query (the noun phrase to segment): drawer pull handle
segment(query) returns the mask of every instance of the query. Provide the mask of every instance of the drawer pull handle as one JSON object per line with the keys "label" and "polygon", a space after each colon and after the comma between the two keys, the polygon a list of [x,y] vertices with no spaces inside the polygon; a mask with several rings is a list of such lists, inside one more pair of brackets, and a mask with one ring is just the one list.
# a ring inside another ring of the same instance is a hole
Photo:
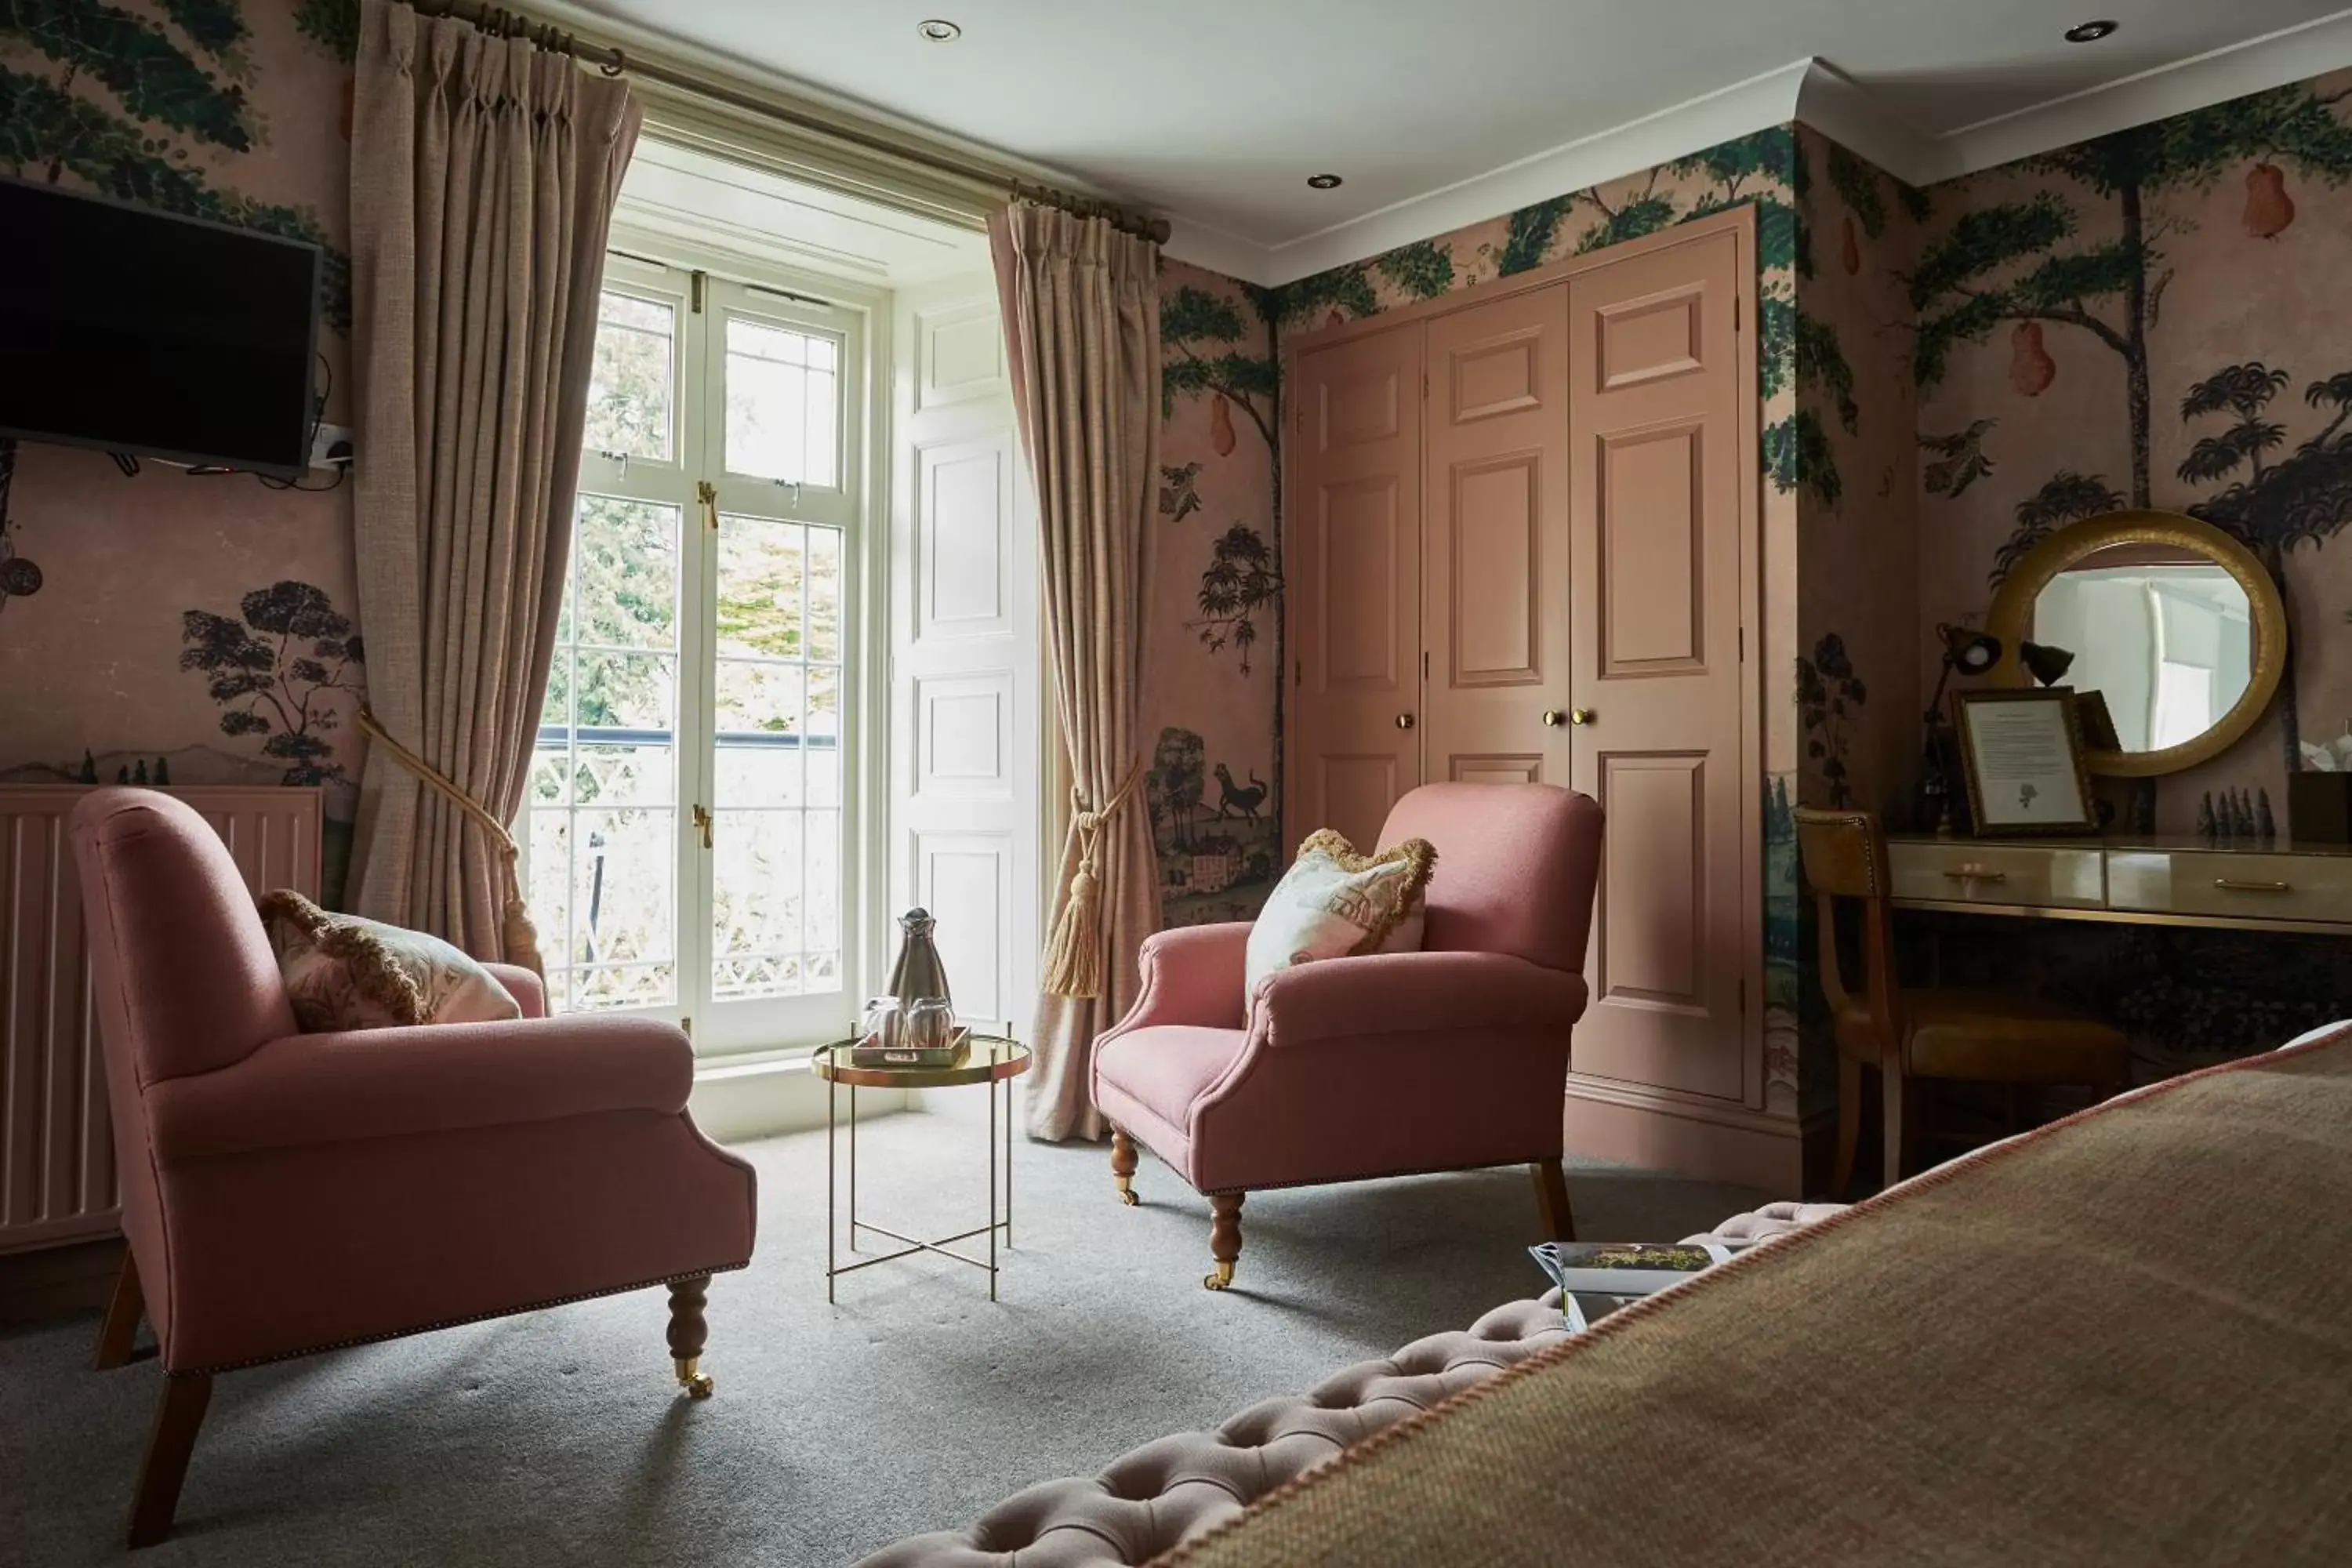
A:
{"label": "drawer pull handle", "polygon": [[2291,890],[2291,884],[2284,880],[2266,880],[2216,878],[2213,885],[2218,889],[2247,892],[2284,893]]}
{"label": "drawer pull handle", "polygon": [[1979,882],[2001,883],[2006,881],[2007,872],[1972,865],[1966,865],[1957,868],[1948,869],[1943,873],[1948,879],[1966,883]]}

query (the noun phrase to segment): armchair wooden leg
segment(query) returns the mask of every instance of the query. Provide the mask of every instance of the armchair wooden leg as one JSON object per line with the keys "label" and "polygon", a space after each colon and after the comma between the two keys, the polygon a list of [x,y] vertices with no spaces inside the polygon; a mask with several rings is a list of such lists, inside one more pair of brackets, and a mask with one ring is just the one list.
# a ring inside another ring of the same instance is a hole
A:
{"label": "armchair wooden leg", "polygon": [[1906,1149],[1906,1110],[1904,1075],[1897,1062],[1889,1059],[1881,1066],[1883,1099],[1884,1173],[1883,1187],[1891,1187],[1902,1179]]}
{"label": "armchair wooden leg", "polygon": [[117,1369],[133,1360],[133,1348],[138,1326],[143,1313],[143,1296],[134,1260],[126,1245],[121,1267],[100,1331],[93,1360],[94,1368],[100,1371]]}
{"label": "armchair wooden leg", "polygon": [[1863,1065],[1858,1058],[1841,1053],[1839,1059],[1838,1116],[1836,1154],[1830,1197],[1832,1202],[1846,1202],[1857,1154],[1861,1118],[1860,1100],[1863,1089]]}
{"label": "armchair wooden leg", "polygon": [[1140,1201],[1130,1184],[1139,1166],[1139,1157],[1137,1148],[1131,1137],[1126,1131],[1113,1127],[1111,1168],[1115,1183],[1123,1204],[1131,1206],[1137,1205]]}
{"label": "armchair wooden leg", "polygon": [[1546,1238],[1558,1243],[1572,1243],[1575,1239],[1571,1211],[1560,1159],[1553,1157],[1533,1163],[1530,1168]]}
{"label": "armchair wooden leg", "polygon": [[1215,1268],[1202,1279],[1204,1288],[1214,1290],[1226,1289],[1232,1280],[1242,1241],[1240,1218],[1244,1194],[1237,1192],[1209,1194],[1212,1209],[1211,1248]]}
{"label": "armchair wooden leg", "polygon": [[709,1399],[716,1388],[712,1379],[698,1370],[698,1360],[707,1341],[706,1298],[710,1277],[707,1275],[670,1282],[669,1289],[670,1317],[667,1339],[674,1363],[677,1383],[695,1400]]}
{"label": "armchair wooden leg", "polygon": [[157,1543],[169,1535],[194,1442],[207,1409],[213,1381],[209,1373],[165,1375],[130,1520],[127,1545],[135,1549]]}

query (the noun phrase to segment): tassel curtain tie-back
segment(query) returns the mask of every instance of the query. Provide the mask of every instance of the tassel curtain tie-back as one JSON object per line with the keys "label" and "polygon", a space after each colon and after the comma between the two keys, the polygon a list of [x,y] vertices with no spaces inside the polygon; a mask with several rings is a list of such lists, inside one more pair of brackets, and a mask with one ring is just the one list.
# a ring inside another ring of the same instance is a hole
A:
{"label": "tassel curtain tie-back", "polygon": [[1139,760],[1130,769],[1123,784],[1099,810],[1087,810],[1081,792],[1073,787],[1071,835],[1077,846],[1077,864],[1065,902],[1047,943],[1042,984],[1049,994],[1081,998],[1100,996],[1103,990],[1102,942],[1099,907],[1099,846],[1103,827],[1130,799],[1144,770]]}
{"label": "tassel curtain tie-back", "polygon": [[519,847],[504,825],[440,771],[389,733],[364,704],[356,716],[362,731],[424,784],[456,805],[487,832],[500,850],[504,868],[505,890],[500,935],[506,961],[526,967],[546,979],[536,928],[519,882]]}

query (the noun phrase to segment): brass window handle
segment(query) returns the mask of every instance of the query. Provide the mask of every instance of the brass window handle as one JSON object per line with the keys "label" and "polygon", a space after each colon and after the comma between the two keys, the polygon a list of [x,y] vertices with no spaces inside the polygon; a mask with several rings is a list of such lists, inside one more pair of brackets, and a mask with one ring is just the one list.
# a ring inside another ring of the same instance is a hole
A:
{"label": "brass window handle", "polygon": [[1965,882],[1981,881],[1994,883],[2006,882],[2007,872],[1973,865],[1965,865],[1958,868],[1947,869],[1943,874],[1949,879]]}
{"label": "brass window handle", "polygon": [[714,847],[713,837],[714,816],[710,809],[698,803],[692,808],[692,820],[694,826],[699,830],[702,847],[707,851]]}
{"label": "brass window handle", "polygon": [[2284,880],[2242,879],[2223,877],[2214,879],[2213,886],[2218,889],[2250,892],[2284,893],[2291,890],[2291,884]]}
{"label": "brass window handle", "polygon": [[1395,726],[1402,731],[1412,731],[1416,725],[1416,716],[1411,711],[1398,713],[1395,720]]}

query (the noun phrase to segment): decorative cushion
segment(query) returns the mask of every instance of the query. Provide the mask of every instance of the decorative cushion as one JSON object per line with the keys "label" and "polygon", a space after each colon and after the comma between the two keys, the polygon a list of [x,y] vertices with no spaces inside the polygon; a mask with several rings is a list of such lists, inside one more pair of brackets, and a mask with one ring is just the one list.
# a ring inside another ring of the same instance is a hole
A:
{"label": "decorative cushion", "polygon": [[1426,839],[1410,838],[1375,856],[1361,856],[1340,833],[1326,828],[1309,836],[1252,926],[1245,951],[1245,995],[1254,1002],[1267,977],[1300,963],[1379,952],[1418,950],[1421,933],[1408,919],[1418,911],[1425,921],[1425,890],[1437,855]]}
{"label": "decorative cushion", "polygon": [[450,943],[428,934],[322,910],[297,891],[280,889],[263,896],[257,905],[269,931],[295,1018],[305,1032],[333,1032],[425,1024],[498,1021],[519,1018],[522,1012],[515,998],[483,965]]}

